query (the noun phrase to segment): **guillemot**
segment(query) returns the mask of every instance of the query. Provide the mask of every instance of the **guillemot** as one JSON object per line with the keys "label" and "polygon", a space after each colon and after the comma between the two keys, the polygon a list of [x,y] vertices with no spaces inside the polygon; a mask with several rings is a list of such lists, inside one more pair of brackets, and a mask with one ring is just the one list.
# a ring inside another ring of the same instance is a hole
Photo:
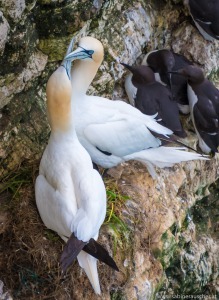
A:
{"label": "guillemot", "polygon": [[205,39],[209,41],[213,41],[214,39],[219,40],[219,0],[184,0],[184,2],[189,8],[190,13],[193,19],[196,26],[201,34]]}
{"label": "guillemot", "polygon": [[174,71],[185,67],[193,63],[184,56],[167,49],[163,49],[161,50],[157,50],[147,53],[142,62],[142,64],[149,66],[155,72],[155,76],[156,80],[169,87],[173,96],[173,98],[178,104],[180,111],[184,114],[189,114],[189,106],[187,94],[187,80],[183,77],[177,76],[168,72]]}
{"label": "guillemot", "polygon": [[136,87],[137,91],[135,98],[135,107],[139,109],[143,113],[147,115],[153,115],[157,114],[156,120],[161,124],[166,127],[172,130],[177,136],[185,138],[186,134],[182,127],[179,116],[179,110],[176,102],[174,101],[170,90],[159,82],[156,81],[154,73],[150,67],[144,65],[136,66],[132,66],[122,63],[121,64],[125,67],[132,73],[132,84]]}
{"label": "guillemot", "polygon": [[178,74],[184,76],[188,81],[188,96],[190,108],[191,116],[195,130],[197,134],[201,150],[205,153],[214,152],[212,153],[218,152],[219,140],[219,122],[218,124],[219,116],[219,90],[208,80],[204,76],[203,71],[199,67],[195,66],[189,66],[174,72]]}

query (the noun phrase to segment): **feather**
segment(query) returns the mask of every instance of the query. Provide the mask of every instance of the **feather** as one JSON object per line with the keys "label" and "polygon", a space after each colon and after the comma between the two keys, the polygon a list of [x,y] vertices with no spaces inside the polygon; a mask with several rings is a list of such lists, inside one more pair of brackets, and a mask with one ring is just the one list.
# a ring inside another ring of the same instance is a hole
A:
{"label": "feather", "polygon": [[94,290],[96,294],[101,294],[101,293],[98,274],[97,269],[97,259],[96,259],[88,254],[86,253],[82,250],[79,254],[77,258],[80,266],[84,269],[86,274],[89,279]]}
{"label": "feather", "polygon": [[62,272],[65,273],[67,269],[72,263],[74,259],[75,259],[86,244],[86,243],[82,241],[77,239],[74,234],[73,232],[72,234],[68,240],[68,241],[65,246],[61,255],[61,261],[60,259],[61,264]]}
{"label": "feather", "polygon": [[112,268],[117,271],[119,271],[119,270],[115,262],[109,254],[107,250],[103,248],[100,244],[93,239],[90,239],[89,243],[84,246],[83,250],[94,257],[103,262]]}
{"label": "feather", "polygon": [[[187,149],[186,148],[174,147],[169,147],[161,146],[161,147],[153,149],[149,149],[146,151],[141,151],[125,157],[125,160],[129,160],[133,159],[139,161],[143,163],[147,166],[148,170],[153,178],[157,177],[155,176],[156,172],[154,168],[154,166],[161,168],[174,166],[173,165],[173,164],[183,162],[181,161],[197,160],[195,159],[203,160],[207,160],[206,156],[204,156],[200,154],[183,151]],[[148,166],[149,163],[149,168]]]}

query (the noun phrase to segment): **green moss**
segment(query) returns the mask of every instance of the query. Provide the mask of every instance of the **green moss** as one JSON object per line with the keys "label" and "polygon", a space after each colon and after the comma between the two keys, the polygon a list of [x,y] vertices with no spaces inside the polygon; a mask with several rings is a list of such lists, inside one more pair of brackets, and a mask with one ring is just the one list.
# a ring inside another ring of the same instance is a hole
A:
{"label": "green moss", "polygon": [[204,197],[206,194],[206,192],[208,188],[207,186],[200,186],[196,192],[196,196],[197,194],[200,198],[200,196]]}
{"label": "green moss", "polygon": [[[31,89],[14,97],[11,102],[6,106],[2,112],[2,124],[3,130],[0,139],[2,138],[1,148],[5,152],[0,165],[0,174],[7,174],[24,160],[27,158],[35,159],[41,156],[43,150],[47,142],[49,129],[48,122],[46,117],[45,102],[43,97],[41,97],[41,89],[38,94],[38,80],[33,82]],[[9,138],[3,139],[7,132],[7,137],[13,134],[13,139]]]}
{"label": "green moss", "polygon": [[99,24],[99,19],[97,18],[93,18],[95,19],[91,19],[93,20],[91,21],[89,29],[91,30],[95,30],[93,29],[98,28]]}
{"label": "green moss", "polygon": [[47,229],[45,229],[44,233],[48,240],[53,241],[55,242],[59,240],[60,238],[58,235],[58,234],[51,230]]}
{"label": "green moss", "polygon": [[48,61],[50,62],[57,61],[61,61],[65,55],[67,49],[67,45],[69,45],[71,38],[72,40],[72,35],[70,36],[66,36],[58,38],[42,39],[39,41],[38,48],[39,49],[48,56]]}
{"label": "green moss", "polygon": [[174,223],[170,228],[171,233],[172,233],[175,237],[180,230],[180,227],[178,223]]}
{"label": "green moss", "polygon": [[159,255],[158,258],[160,261],[164,269],[166,269],[172,262],[175,252],[177,248],[177,244],[174,236],[169,232],[165,232],[162,236],[161,241],[162,239],[163,245],[162,250]]}
{"label": "green moss", "polygon": [[126,300],[126,298],[121,291],[112,291],[114,292],[110,292],[110,299],[113,300]]}
{"label": "green moss", "polygon": [[104,52],[104,62],[107,62],[110,66],[111,63],[115,62],[115,60],[110,53],[106,50]]}
{"label": "green moss", "polygon": [[14,73],[12,74],[20,73],[23,68],[27,66],[28,59],[35,50],[37,37],[37,32],[34,24],[28,17],[23,24],[19,23],[14,29],[10,31],[10,41],[5,44],[5,50],[3,54],[0,58],[0,66],[1,64],[0,72],[0,76],[2,75],[5,77],[6,74]]}
{"label": "green moss", "polygon": [[205,233],[210,234],[214,237],[217,233],[217,225],[219,221],[219,181],[216,181],[210,188],[210,195],[197,202],[191,210],[191,213],[194,221],[196,225],[197,232],[201,234]]}
{"label": "green moss", "polygon": [[51,38],[55,36],[60,38],[64,36],[75,33],[76,31],[81,29],[86,21],[90,20],[94,16],[96,12],[92,9],[93,7],[93,1],[79,1],[75,3],[75,1],[71,1],[66,3],[66,1],[59,5],[46,5],[42,7],[41,5],[34,9],[34,14],[40,38],[43,39]]}

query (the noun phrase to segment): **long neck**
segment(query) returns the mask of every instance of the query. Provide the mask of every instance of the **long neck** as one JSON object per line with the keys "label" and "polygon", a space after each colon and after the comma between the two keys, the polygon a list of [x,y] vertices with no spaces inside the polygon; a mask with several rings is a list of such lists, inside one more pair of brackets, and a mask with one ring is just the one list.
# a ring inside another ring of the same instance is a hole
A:
{"label": "long neck", "polygon": [[72,68],[71,77],[73,95],[85,95],[89,87],[95,76],[100,65],[101,64],[99,64],[92,60],[88,61],[89,60],[79,60],[74,63],[74,64]]}
{"label": "long neck", "polygon": [[52,133],[66,134],[74,131],[74,125],[73,110],[72,108],[74,104],[71,101],[71,84],[65,72],[64,68],[59,68],[50,78],[47,85],[47,105],[48,117],[51,128]]}
{"label": "long neck", "polygon": [[60,101],[64,99],[51,99],[53,100],[48,99],[47,104],[48,117],[52,132],[57,132],[64,133],[70,131],[74,129],[73,115],[71,105],[71,101],[67,101],[70,103],[68,103]]}

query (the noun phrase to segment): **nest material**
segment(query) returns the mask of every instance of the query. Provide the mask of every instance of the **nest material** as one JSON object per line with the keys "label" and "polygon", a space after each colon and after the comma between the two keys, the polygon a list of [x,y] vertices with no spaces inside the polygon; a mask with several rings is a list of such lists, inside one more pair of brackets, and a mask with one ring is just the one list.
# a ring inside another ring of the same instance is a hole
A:
{"label": "nest material", "polygon": [[[0,279],[3,280],[5,287],[9,289],[14,299],[26,299],[30,300],[41,299],[55,299],[64,300],[95,299],[100,298],[95,295],[88,279],[76,260],[75,262],[64,277],[61,274],[59,263],[60,257],[64,244],[57,234],[45,227],[41,220],[36,206],[34,192],[34,184],[35,178],[30,178],[29,183],[22,184],[14,193],[8,192],[9,189],[0,194],[0,243],[1,247],[0,256]],[[102,290],[106,289],[112,279],[112,273],[109,268],[98,263]]]}

